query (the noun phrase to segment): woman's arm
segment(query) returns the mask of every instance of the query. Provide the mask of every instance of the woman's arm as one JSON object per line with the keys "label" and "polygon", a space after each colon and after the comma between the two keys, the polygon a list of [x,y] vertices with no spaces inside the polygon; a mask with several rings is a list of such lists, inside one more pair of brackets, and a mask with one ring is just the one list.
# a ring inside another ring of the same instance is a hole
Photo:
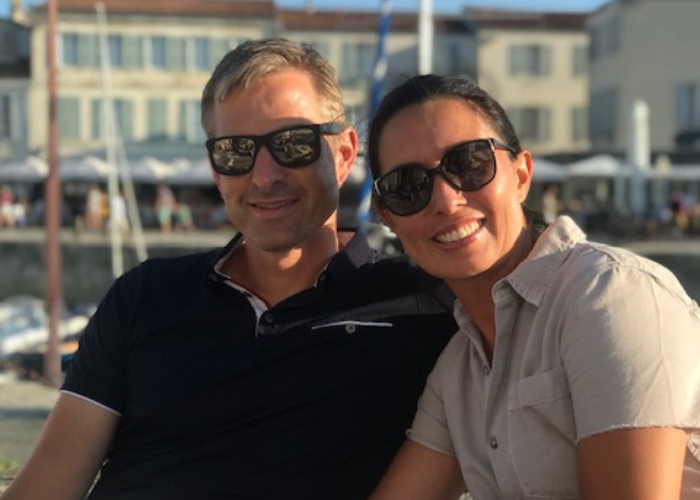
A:
{"label": "woman's arm", "polygon": [[371,496],[369,500],[442,500],[457,499],[466,491],[457,458],[439,453],[410,440],[406,440],[379,484]]}
{"label": "woman's arm", "polygon": [[62,394],[48,419],[36,448],[27,463],[2,497],[2,500],[78,500],[83,498],[91,486],[105,456],[119,420],[117,415],[92,403],[70,395]]}
{"label": "woman's arm", "polygon": [[673,428],[638,428],[616,430],[602,433],[582,440],[578,446],[579,478],[583,500],[639,500],[678,499],[680,495],[682,474],[687,444],[687,436],[685,430]]}

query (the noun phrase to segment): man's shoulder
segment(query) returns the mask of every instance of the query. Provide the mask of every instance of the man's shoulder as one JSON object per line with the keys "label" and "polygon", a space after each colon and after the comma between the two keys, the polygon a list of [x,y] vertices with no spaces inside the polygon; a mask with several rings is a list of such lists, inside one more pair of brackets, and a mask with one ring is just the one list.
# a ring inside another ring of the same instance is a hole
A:
{"label": "man's shoulder", "polygon": [[219,250],[211,250],[176,256],[151,257],[142,263],[127,271],[118,281],[124,283],[139,282],[141,287],[148,283],[153,287],[168,287],[183,283],[193,284],[193,280],[201,280],[212,274]]}

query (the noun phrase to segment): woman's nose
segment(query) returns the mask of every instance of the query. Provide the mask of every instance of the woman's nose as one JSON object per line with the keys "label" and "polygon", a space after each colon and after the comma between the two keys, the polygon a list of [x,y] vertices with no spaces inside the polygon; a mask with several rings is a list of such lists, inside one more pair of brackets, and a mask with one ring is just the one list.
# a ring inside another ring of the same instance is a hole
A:
{"label": "woman's nose", "polygon": [[434,179],[429,207],[437,212],[448,213],[453,213],[459,205],[466,202],[463,191],[456,188],[447,181],[442,175],[438,174]]}

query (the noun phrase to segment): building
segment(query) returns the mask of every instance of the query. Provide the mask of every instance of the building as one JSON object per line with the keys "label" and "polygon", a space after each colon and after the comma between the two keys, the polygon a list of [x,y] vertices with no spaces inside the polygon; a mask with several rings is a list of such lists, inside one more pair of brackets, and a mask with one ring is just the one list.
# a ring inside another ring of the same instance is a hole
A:
{"label": "building", "polygon": [[[60,0],[56,48],[59,151],[63,157],[103,149],[108,140],[118,139],[134,155],[143,151],[165,159],[175,151],[202,155],[205,137],[199,122],[199,103],[201,92],[215,65],[226,52],[245,39],[280,36],[314,44],[338,68],[350,118],[362,131],[368,116],[367,104],[377,44],[379,13],[280,9],[273,1],[172,0],[167,2],[134,0]],[[37,6],[25,16],[30,36],[30,70],[21,84],[26,94],[26,117],[36,117],[25,131],[28,150],[44,157],[47,140],[48,77],[47,66],[47,13],[45,4]],[[474,34],[469,24],[458,18],[435,18],[436,71],[476,74]],[[417,71],[418,22],[416,14],[396,13],[392,16],[392,28],[386,44],[389,58],[388,86]],[[107,105],[111,101],[116,130],[111,130]]]}
{"label": "building", "polygon": [[29,63],[30,59],[29,46],[30,30],[21,24],[8,20],[0,19],[0,76],[0,131],[0,158],[25,155],[28,149],[27,96],[30,80],[30,72]]}
{"label": "building", "polygon": [[586,14],[531,12],[483,9],[466,9],[464,14],[477,28],[478,63],[477,70],[480,84],[502,104],[508,113],[524,146],[537,154],[548,154],[565,151],[584,151],[588,149],[588,53],[589,37],[585,27]]}
{"label": "building", "polygon": [[700,65],[696,64],[700,33],[697,29],[697,22],[700,17],[700,2],[693,0],[612,0],[590,15],[587,25],[591,34],[590,69],[590,131],[592,146],[598,150],[625,151],[630,131],[630,118],[635,100],[645,101],[649,110],[649,139],[651,151],[670,151],[676,148],[690,147],[700,139]]}

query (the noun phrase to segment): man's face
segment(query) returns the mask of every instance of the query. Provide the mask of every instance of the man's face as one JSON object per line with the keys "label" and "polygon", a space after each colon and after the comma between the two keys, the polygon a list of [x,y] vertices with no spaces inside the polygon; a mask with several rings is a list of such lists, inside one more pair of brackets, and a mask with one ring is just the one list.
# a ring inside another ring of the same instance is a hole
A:
{"label": "man's face", "polygon": [[[227,176],[214,172],[214,179],[221,194],[230,220],[244,235],[248,249],[269,252],[284,252],[311,245],[321,231],[336,231],[336,215],[339,199],[339,188],[345,180],[356,154],[356,140],[352,140],[354,132],[346,130],[338,136],[321,135],[321,153],[318,160],[310,165],[296,168],[286,168],[277,163],[265,146],[261,146],[251,172],[236,176]],[[307,124],[320,124],[333,120],[324,111],[322,103],[308,74],[294,69],[267,75],[248,89],[232,93],[223,101],[216,103],[213,113],[215,137],[238,135],[262,135],[285,128]]]}

